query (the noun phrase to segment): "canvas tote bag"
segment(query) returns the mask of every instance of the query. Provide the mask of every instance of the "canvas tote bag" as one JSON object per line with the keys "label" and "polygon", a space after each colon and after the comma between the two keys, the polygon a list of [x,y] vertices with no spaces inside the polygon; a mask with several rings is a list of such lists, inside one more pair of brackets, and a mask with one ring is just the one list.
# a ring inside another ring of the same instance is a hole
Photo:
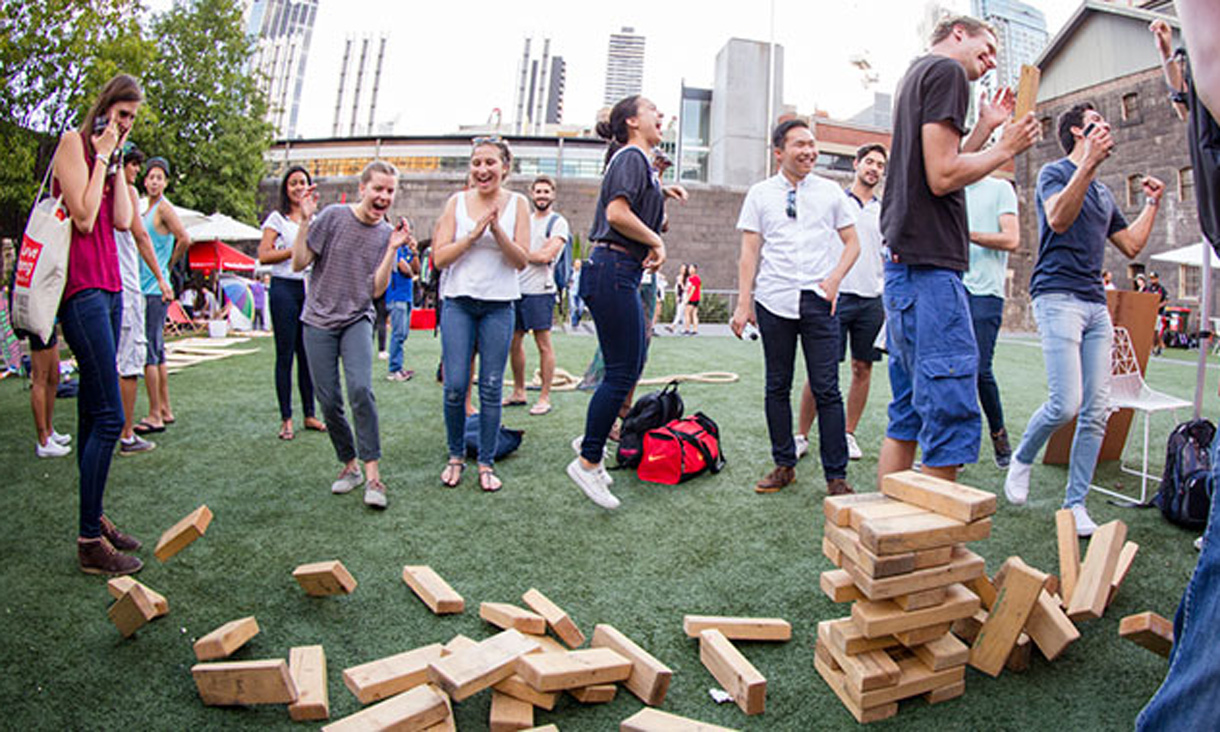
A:
{"label": "canvas tote bag", "polygon": [[72,221],[61,194],[57,199],[41,198],[54,167],[53,157],[41,186],[22,238],[14,281],[11,316],[14,327],[35,334],[44,341],[50,340],[66,279],[72,230]]}

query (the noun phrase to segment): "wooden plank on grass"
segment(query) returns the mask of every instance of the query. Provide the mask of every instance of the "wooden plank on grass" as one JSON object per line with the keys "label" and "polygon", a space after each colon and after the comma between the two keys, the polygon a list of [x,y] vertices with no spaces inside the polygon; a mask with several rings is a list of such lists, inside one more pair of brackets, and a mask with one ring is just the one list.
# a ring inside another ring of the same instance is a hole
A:
{"label": "wooden plank on grass", "polygon": [[700,660],[725,691],[730,694],[745,714],[750,715],[762,714],[765,710],[766,686],[766,679],[736,648],[718,629],[707,629],[700,634]]}
{"label": "wooden plank on grass", "polygon": [[454,701],[460,701],[507,678],[514,672],[514,665],[519,657],[538,649],[538,643],[517,631],[510,628],[473,646],[444,657],[428,665],[428,678],[435,683]]}
{"label": "wooden plank on grass", "polygon": [[584,644],[586,639],[584,634],[565,611],[536,589],[532,588],[523,594],[523,602],[535,612],[543,617],[546,623],[559,638],[571,648],[577,648]]}
{"label": "wooden plank on grass", "polygon": [[434,643],[344,669],[342,676],[344,683],[361,704],[367,704],[396,695],[428,681],[428,665],[444,656],[444,648],[440,643]]}
{"label": "wooden plank on grass", "polygon": [[213,518],[213,514],[206,505],[201,505],[162,534],[154,550],[154,554],[159,561],[164,562],[179,552],[197,539],[203,536]]}
{"label": "wooden plank on grass", "polygon": [[1069,645],[1080,637],[1080,632],[1064,612],[1059,602],[1044,589],[1039,595],[1038,601],[1025,625],[1024,630],[1031,638],[1047,660],[1055,660]]}
{"label": "wooden plank on grass", "polygon": [[452,700],[441,689],[433,684],[428,684],[436,693],[442,697],[446,706],[446,716],[439,722],[424,728],[423,732],[457,732],[456,722],[453,715]]}
{"label": "wooden plank on grass", "polygon": [[983,574],[985,569],[983,559],[964,547],[955,547],[952,561],[946,565],[919,570],[904,575],[878,579],[871,578],[845,557],[843,570],[847,572],[860,591],[871,600],[882,600],[968,581]]}
{"label": "wooden plank on grass", "polygon": [[632,673],[632,662],[610,648],[599,647],[562,653],[528,654],[517,660],[516,671],[529,685],[538,690],[550,692],[626,680]]}
{"label": "wooden plank on grass", "polygon": [[1080,571],[1079,539],[1077,534],[1074,515],[1070,509],[1060,509],[1055,513],[1057,542],[1059,562],[1060,593],[1065,605],[1070,602],[1079,577]]}
{"label": "wooden plank on grass", "polygon": [[529,703],[503,693],[493,690],[490,708],[489,725],[491,732],[517,732],[534,726],[534,707]]}
{"label": "wooden plank on grass", "polygon": [[907,612],[891,600],[869,601],[859,601],[852,606],[852,621],[865,637],[873,638],[951,622],[974,614],[979,608],[979,598],[959,584],[954,584],[948,588],[945,601],[940,605]]}
{"label": "wooden plank on grass", "polygon": [[544,692],[533,689],[519,674],[515,673],[491,687],[496,691],[514,697],[535,706],[549,711],[553,709],[559,696],[559,692]]}
{"label": "wooden plank on grass", "polygon": [[502,629],[515,629],[523,633],[540,635],[545,634],[547,625],[543,616],[508,603],[490,602],[482,602],[479,614],[482,619]]}
{"label": "wooden plank on grass", "polygon": [[665,699],[673,674],[672,670],[615,628],[607,624],[599,624],[595,627],[591,643],[592,647],[605,647],[615,651],[632,662],[632,674],[623,682],[625,687],[646,704],[650,706],[659,706]]}
{"label": "wooden plank on grass", "polygon": [[652,708],[645,708],[620,723],[619,732],[736,732],[732,729],[694,720]]}
{"label": "wooden plank on grass", "polygon": [[968,523],[994,514],[996,510],[996,498],[995,494],[911,470],[883,475],[881,489],[884,494],[901,501]]}
{"label": "wooden plank on grass", "polygon": [[207,705],[225,706],[267,704],[291,704],[297,700],[298,694],[287,664],[282,658],[250,661],[204,663],[193,665],[191,672],[202,700]]}
{"label": "wooden plank on grass", "polygon": [[227,657],[259,633],[259,627],[256,620],[252,615],[227,622],[194,642],[193,647],[197,659],[201,661],[209,661]]}
{"label": "wooden plank on grass", "polygon": [[997,584],[997,598],[971,649],[970,665],[977,669],[994,677],[1002,671],[1044,587],[1047,578],[1046,574],[1028,566],[1018,557],[1011,557],[1006,561],[1002,570],[1002,577]]}
{"label": "wooden plank on grass", "polygon": [[727,639],[741,641],[787,641],[791,639],[792,632],[790,623],[780,618],[735,617],[688,614],[684,616],[683,623],[684,632],[688,637],[698,638],[703,630],[714,628],[721,631]]}
{"label": "wooden plank on grass", "polygon": [[579,702],[583,704],[596,704],[607,703],[614,700],[618,688],[616,684],[603,684],[567,690],[568,693]]}
{"label": "wooden plank on grass", "polygon": [[450,715],[450,709],[443,694],[432,685],[424,684],[380,702],[323,727],[323,732],[372,732],[376,730],[423,730],[440,722]]}
{"label": "wooden plank on grass", "polygon": [[438,615],[462,613],[465,606],[463,597],[459,594],[437,573],[428,565],[404,565],[402,575],[403,580],[410,588],[429,608],[433,613]]}
{"label": "wooden plank on grass", "polygon": [[289,664],[289,672],[298,693],[297,700],[289,705],[288,709],[291,719],[295,721],[313,721],[329,719],[329,701],[325,653],[322,645],[293,647],[290,651]]}
{"label": "wooden plank on grass", "polygon": [[356,588],[357,582],[343,564],[337,560],[326,561],[299,565],[293,572],[293,576],[304,591],[311,596],[320,597],[349,594]]}
{"label": "wooden plank on grass", "polygon": [[1078,581],[1068,605],[1068,616],[1074,621],[1099,618],[1103,615],[1120,554],[1126,538],[1127,528],[1123,522],[1116,520],[1105,524],[1098,528],[1090,540]]}
{"label": "wooden plank on grass", "polygon": [[1119,636],[1135,643],[1157,654],[1167,658],[1170,654],[1174,641],[1173,622],[1153,612],[1145,612],[1121,618],[1119,629]]}
{"label": "wooden plank on grass", "polygon": [[931,512],[923,514],[866,520],[858,530],[862,545],[879,555],[909,552],[986,539],[991,535],[991,518],[986,518],[967,523]]}
{"label": "wooden plank on grass", "polygon": [[168,613],[169,605],[166,598],[139,581],[129,576],[111,578],[107,584],[108,591],[113,598],[118,599],[131,588],[138,585],[152,602],[155,611],[153,617],[159,617]]}
{"label": "wooden plank on grass", "polygon": [[108,617],[124,638],[128,638],[156,616],[156,609],[153,600],[146,592],[143,585],[136,584],[130,587],[108,609]]}
{"label": "wooden plank on grass", "polygon": [[[824,538],[829,540],[840,550],[841,555],[848,558],[870,576],[876,578],[887,577],[910,572],[915,569],[915,552],[888,555],[880,557],[862,546],[856,531],[848,527],[838,527],[826,521],[824,528]],[[842,565],[841,560],[835,564]]]}
{"label": "wooden plank on grass", "polygon": [[1124,544],[1119,556],[1106,603],[1107,607],[1112,604],[1122,583],[1129,572],[1140,546],[1136,542],[1127,541]]}
{"label": "wooden plank on grass", "polygon": [[826,497],[823,502],[824,514],[827,520],[837,526],[850,526],[850,517],[852,508],[868,503],[887,503],[893,500],[878,492],[871,493],[858,493]]}

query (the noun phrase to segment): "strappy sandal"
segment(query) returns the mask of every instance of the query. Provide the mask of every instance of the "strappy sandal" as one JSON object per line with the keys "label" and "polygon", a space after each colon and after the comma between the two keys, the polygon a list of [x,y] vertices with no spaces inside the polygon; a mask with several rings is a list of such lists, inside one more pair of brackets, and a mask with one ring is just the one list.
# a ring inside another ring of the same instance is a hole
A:
{"label": "strappy sandal", "polygon": [[309,431],[314,431],[322,433],[326,433],[327,429],[324,423],[316,417],[306,417],[304,421],[304,428]]}
{"label": "strappy sandal", "polygon": [[281,427],[278,436],[280,440],[288,441],[294,439],[294,431],[291,425],[286,424]]}
{"label": "strappy sandal", "polygon": [[479,466],[479,480],[481,489],[485,492],[491,493],[499,491],[503,485],[502,481],[497,477],[492,467],[484,466]]}
{"label": "strappy sandal", "polygon": [[465,466],[465,462],[461,459],[451,458],[442,472],[441,477],[441,481],[444,486],[452,488],[458,486],[461,481]]}

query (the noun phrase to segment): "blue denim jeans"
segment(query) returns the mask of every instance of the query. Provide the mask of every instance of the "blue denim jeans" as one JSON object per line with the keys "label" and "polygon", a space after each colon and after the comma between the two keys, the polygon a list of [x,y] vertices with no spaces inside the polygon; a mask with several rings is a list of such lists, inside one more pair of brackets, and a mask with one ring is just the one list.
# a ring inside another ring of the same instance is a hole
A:
{"label": "blue denim jeans", "polygon": [[843,402],[839,386],[840,324],[837,316],[831,314],[831,304],[811,291],[802,291],[799,302],[799,319],[790,319],[775,315],[760,304],[756,304],[757,321],[762,340],[765,363],[765,410],[774,463],[778,466],[795,466],[797,460],[793,438],[791,391],[798,338],[804,355],[808,381],[817,406],[820,456],[826,481],[845,477],[848,460]]}
{"label": "blue denim jeans", "polygon": [[646,356],[645,323],[642,303],[638,292],[642,271],[640,263],[630,255],[603,247],[597,247],[581,272],[580,294],[593,317],[605,368],[603,380],[591,397],[587,411],[581,454],[587,461],[597,464],[602,461],[606,439],[625,400],[642,372]]}
{"label": "blue denim jeans", "polygon": [[1031,417],[1014,458],[1024,464],[1032,464],[1043,446],[1058,428],[1077,417],[1077,424],[1071,448],[1069,475],[1064,508],[1083,504],[1088,493],[1105,431],[1108,413],[1113,330],[1106,304],[1085,301],[1067,293],[1047,293],[1033,300],[1033,309],[1039,330],[1047,375],[1048,398]]}
{"label": "blue denim jeans", "polygon": [[[330,329],[304,325],[303,334],[310,370],[329,436],[337,458],[343,464],[357,457],[366,462],[381,459],[379,418],[371,382],[372,370],[372,324],[368,319],[362,318],[342,328]],[[341,367],[355,426],[355,439],[346,416],[340,374]]]}
{"label": "blue denim jeans", "polygon": [[79,473],[80,491],[79,535],[84,538],[95,538],[101,535],[100,519],[103,513],[103,498],[111,462],[124,422],[116,359],[116,349],[121,326],[122,294],[89,288],[77,293],[61,304],[59,315],[64,337],[77,361],[79,374],[78,409],[78,432],[75,446]]}
{"label": "blue denim jeans", "polygon": [[974,332],[979,352],[979,367],[977,380],[980,404],[988,422],[990,433],[994,435],[1005,427],[1002,404],[997,381],[992,368],[996,341],[1002,322],[1004,307],[1004,299],[999,297],[969,295],[969,303]]}
{"label": "blue denim jeans", "polygon": [[[1216,695],[1220,686],[1220,658],[1215,649],[1215,632],[1220,626],[1220,510],[1213,499],[1198,563],[1181,599],[1174,621],[1174,643],[1169,659],[1169,668],[1165,681],[1136,719],[1136,729],[1142,732],[1158,732],[1162,730],[1215,730],[1220,722],[1220,698]],[[1212,481],[1220,481],[1220,438],[1212,446]]]}
{"label": "blue denim jeans", "polygon": [[314,389],[308,362],[300,317],[305,304],[305,284],[303,280],[272,277],[268,295],[276,353],[275,366],[275,382],[281,420],[292,419],[292,370],[294,357],[296,361],[298,388],[305,418],[315,417]]}
{"label": "blue denim jeans", "polygon": [[444,411],[449,457],[465,458],[465,396],[470,385],[472,356],[477,352],[479,356],[478,392],[479,398],[479,438],[478,461],[480,465],[493,465],[496,445],[501,422],[501,404],[504,372],[508,358],[514,323],[513,302],[480,300],[468,297],[455,297],[445,299],[441,330],[444,385]]}
{"label": "blue denim jeans", "polygon": [[410,319],[412,307],[409,301],[386,302],[390,318],[389,363],[388,370],[390,374],[404,370],[404,347],[409,335],[410,325]]}

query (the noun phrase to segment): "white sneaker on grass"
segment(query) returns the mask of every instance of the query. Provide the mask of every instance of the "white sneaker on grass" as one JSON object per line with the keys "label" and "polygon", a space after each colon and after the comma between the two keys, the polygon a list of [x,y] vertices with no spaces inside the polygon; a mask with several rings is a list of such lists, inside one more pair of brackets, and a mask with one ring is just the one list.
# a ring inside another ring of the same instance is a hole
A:
{"label": "white sneaker on grass", "polygon": [[380,509],[385,509],[387,505],[386,486],[379,480],[374,479],[368,481],[365,487],[363,502],[370,507]]}
{"label": "white sneaker on grass", "polygon": [[1010,504],[1017,505],[1024,505],[1028,498],[1030,477],[1032,470],[1032,464],[1026,464],[1019,461],[1014,455],[1009,466],[1004,486],[1005,495]]}
{"label": "white sneaker on grass", "polygon": [[795,451],[796,459],[799,460],[808,453],[809,445],[808,439],[805,435],[794,433],[793,440],[795,447]]}
{"label": "white sneaker on grass", "polygon": [[50,438],[53,441],[62,446],[66,446],[71,443],[72,439],[71,435],[61,434],[53,429]]}
{"label": "white sneaker on grass", "polygon": [[601,507],[608,509],[615,509],[620,505],[620,501],[611,493],[598,468],[586,469],[581,462],[581,458],[577,457],[567,466],[567,474],[578,485],[588,498]]}
{"label": "white sneaker on grass", "polygon": [[36,442],[36,455],[40,458],[50,458],[67,456],[71,452],[71,448],[60,444],[49,437],[45,445]]}
{"label": "white sneaker on grass", "polygon": [[1071,507],[1076,527],[1077,535],[1082,538],[1089,537],[1096,531],[1098,527],[1088,514],[1086,508],[1082,503]]}
{"label": "white sneaker on grass", "polygon": [[853,434],[849,432],[850,433],[846,433],[846,440],[849,460],[858,460],[863,457],[863,453],[858,444]]}
{"label": "white sneaker on grass", "polygon": [[357,466],[350,468],[346,467],[342,469],[336,480],[332,483],[331,490],[333,494],[346,494],[362,484],[364,481],[360,468]]}
{"label": "white sneaker on grass", "polygon": [[[604,483],[608,486],[613,484],[613,479],[606,470],[604,460],[609,451],[603,448],[603,462],[598,467],[599,474],[601,475]],[[580,456],[584,437],[585,436],[581,435],[573,439],[571,444],[573,449],[577,456]]]}

